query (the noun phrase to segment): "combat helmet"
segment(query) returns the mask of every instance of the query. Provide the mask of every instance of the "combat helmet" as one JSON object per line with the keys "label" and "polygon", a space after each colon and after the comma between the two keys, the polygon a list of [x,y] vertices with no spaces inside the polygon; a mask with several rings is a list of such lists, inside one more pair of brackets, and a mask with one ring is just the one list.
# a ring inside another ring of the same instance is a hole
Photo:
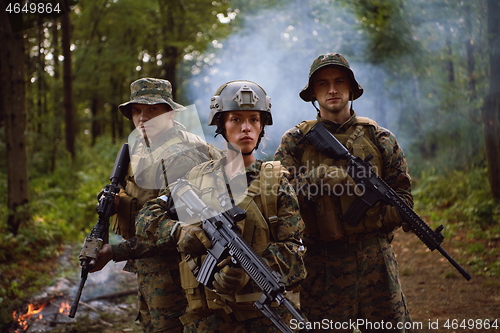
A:
{"label": "combat helmet", "polygon": [[225,83],[219,87],[211,99],[208,123],[211,126],[217,126],[216,135],[221,134],[227,140],[224,133],[224,129],[221,116],[223,112],[232,111],[261,111],[261,121],[263,126],[255,148],[256,150],[264,134],[264,126],[273,124],[271,112],[271,99],[260,85],[251,81],[243,80],[238,80]]}
{"label": "combat helmet", "polygon": [[310,68],[308,82],[299,94],[299,95],[304,101],[309,102],[309,101],[314,102],[312,95],[311,82],[312,77],[316,71],[327,66],[337,66],[345,69],[349,76],[352,88],[351,98],[349,99],[354,100],[360,97],[363,93],[363,89],[356,80],[347,60],[339,53],[329,53],[318,56],[313,62]]}

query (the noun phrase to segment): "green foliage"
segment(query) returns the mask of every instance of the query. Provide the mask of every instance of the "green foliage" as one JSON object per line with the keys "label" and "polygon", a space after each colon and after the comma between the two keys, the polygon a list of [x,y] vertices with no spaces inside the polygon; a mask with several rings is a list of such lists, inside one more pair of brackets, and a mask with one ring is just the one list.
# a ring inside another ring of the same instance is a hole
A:
{"label": "green foliage", "polygon": [[447,222],[462,224],[469,228],[474,228],[485,229],[499,224],[500,220],[500,204],[495,202],[491,195],[486,168],[475,168],[467,171],[453,170],[448,172],[440,173],[430,170],[423,173],[421,179],[417,181],[417,186],[413,193],[415,198],[416,205],[416,209],[427,214],[434,213],[438,223]]}
{"label": "green foliage", "polygon": [[354,2],[347,2],[353,9],[357,16],[360,24],[368,40],[368,48],[367,57],[370,62],[374,64],[379,64],[400,59],[408,55],[416,50],[417,45],[411,37],[412,30],[407,9],[404,0],[359,0]]}
{"label": "green foliage", "polygon": [[[52,174],[38,175],[30,180],[31,199],[30,208],[33,217],[31,221],[27,221],[21,227],[18,235],[14,236],[7,232],[6,221],[2,220],[0,224],[0,306],[10,313],[20,306],[25,299],[31,297],[39,292],[42,286],[46,285],[52,281],[56,265],[54,258],[59,255],[64,244],[80,243],[84,237],[97,222],[97,214],[95,209],[97,202],[97,195],[104,186],[109,183],[109,176],[119,147],[108,140],[99,140],[94,147],[80,146],[78,159],[74,164],[67,160],[61,160],[58,169]],[[0,317],[0,327],[11,320],[10,316]],[[0,180],[5,176],[1,174]]]}
{"label": "green foliage", "polygon": [[467,171],[460,171],[456,170],[438,173],[435,171],[427,170],[417,182],[414,192],[415,210],[420,214],[429,218],[433,225],[443,224],[446,238],[455,238],[460,240],[464,255],[468,257],[467,265],[471,266],[471,271],[476,275],[500,276],[500,266],[498,262],[499,251],[497,244],[500,239],[500,203],[493,200],[488,181],[487,169],[483,168],[475,168]]}

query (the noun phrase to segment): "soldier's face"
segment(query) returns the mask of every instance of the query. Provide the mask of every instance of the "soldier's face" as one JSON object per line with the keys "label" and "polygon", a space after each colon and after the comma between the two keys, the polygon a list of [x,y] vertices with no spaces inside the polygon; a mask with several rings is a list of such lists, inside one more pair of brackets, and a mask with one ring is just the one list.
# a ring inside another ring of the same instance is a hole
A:
{"label": "soldier's face", "polygon": [[155,104],[151,105],[143,104],[131,104],[132,120],[135,126],[141,133],[145,133],[149,138],[153,138],[160,133],[167,130],[173,126],[173,118],[174,112],[169,112],[170,110],[167,104]]}
{"label": "soldier's face", "polygon": [[319,70],[314,74],[313,81],[313,96],[317,101],[320,107],[320,114],[324,117],[323,112],[324,114],[333,113],[333,114],[340,113],[349,112],[348,104],[351,90],[348,74],[344,71],[335,67],[328,67]]}
{"label": "soldier's face", "polygon": [[262,128],[260,111],[231,111],[224,113],[224,119],[225,133],[227,140],[231,143],[238,145],[243,153],[247,153],[252,151],[256,145],[260,133]]}

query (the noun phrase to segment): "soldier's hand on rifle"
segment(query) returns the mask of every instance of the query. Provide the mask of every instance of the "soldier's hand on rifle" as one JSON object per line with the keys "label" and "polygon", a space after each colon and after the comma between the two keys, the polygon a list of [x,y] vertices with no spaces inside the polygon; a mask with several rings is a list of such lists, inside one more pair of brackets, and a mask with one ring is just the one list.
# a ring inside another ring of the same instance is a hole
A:
{"label": "soldier's hand on rifle", "polygon": [[200,226],[196,225],[183,225],[177,234],[176,238],[179,252],[180,252],[197,256],[200,255],[205,254],[207,249],[211,248],[212,244]]}
{"label": "soldier's hand on rifle", "polygon": [[94,272],[101,270],[107,263],[113,259],[113,252],[112,248],[110,244],[104,244],[99,252],[99,255],[96,262],[90,264],[92,265],[93,264],[94,266],[90,271],[91,273]]}
{"label": "soldier's hand on rifle", "polygon": [[[117,193],[114,197],[113,211],[113,215],[117,213],[119,209],[120,201],[120,195],[118,194]],[[104,194],[104,190],[102,190],[97,196],[98,203],[96,205],[96,210],[98,210],[99,204]]]}
{"label": "soldier's hand on rifle", "polygon": [[213,286],[216,292],[222,296],[231,300],[232,296],[233,295],[244,287],[249,281],[250,277],[245,272],[243,268],[237,267],[232,267],[228,264],[232,258],[227,258],[218,265],[224,268],[214,274],[214,279]]}
{"label": "soldier's hand on rifle", "polygon": [[409,226],[402,220],[397,210],[394,206],[388,205],[386,205],[382,207],[382,218],[384,226],[395,228],[400,227],[402,226],[404,231],[407,232],[411,230]]}
{"label": "soldier's hand on rifle", "polygon": [[320,164],[319,166],[311,171],[311,176],[310,178],[312,182],[320,186],[327,187],[330,189],[332,189],[337,186],[354,186],[355,183],[346,171],[346,170],[340,167],[334,166],[330,166],[326,164]]}

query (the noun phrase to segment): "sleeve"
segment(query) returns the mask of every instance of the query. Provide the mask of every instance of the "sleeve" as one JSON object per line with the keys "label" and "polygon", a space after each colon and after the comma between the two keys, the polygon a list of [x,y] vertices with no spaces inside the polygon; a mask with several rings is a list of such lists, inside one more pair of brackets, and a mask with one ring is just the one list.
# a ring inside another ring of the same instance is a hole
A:
{"label": "sleeve", "polygon": [[396,192],[405,202],[409,207],[413,208],[413,197],[411,193],[411,179],[408,167],[404,153],[397,140],[394,134],[388,130],[380,127],[376,134],[376,136],[382,156],[383,164],[383,172],[382,177],[388,185],[392,187]]}
{"label": "sleeve", "polygon": [[176,249],[176,243],[174,239],[170,234],[173,227],[179,222],[170,218],[167,212],[167,203],[161,198],[170,194],[169,188],[160,193],[160,197],[148,201],[139,212],[136,218],[136,236],[132,238],[112,246],[114,255],[114,260],[119,261],[131,259],[138,259],[152,257],[165,254]]}
{"label": "sleeve", "polygon": [[306,276],[306,271],[303,259],[303,250],[301,241],[302,235],[305,225],[300,214],[298,201],[294,191],[286,177],[282,177],[278,197],[278,222],[276,235],[277,239],[267,247],[263,254],[264,261],[269,265],[271,269],[278,272],[283,276],[287,289],[291,289],[303,281]]}

